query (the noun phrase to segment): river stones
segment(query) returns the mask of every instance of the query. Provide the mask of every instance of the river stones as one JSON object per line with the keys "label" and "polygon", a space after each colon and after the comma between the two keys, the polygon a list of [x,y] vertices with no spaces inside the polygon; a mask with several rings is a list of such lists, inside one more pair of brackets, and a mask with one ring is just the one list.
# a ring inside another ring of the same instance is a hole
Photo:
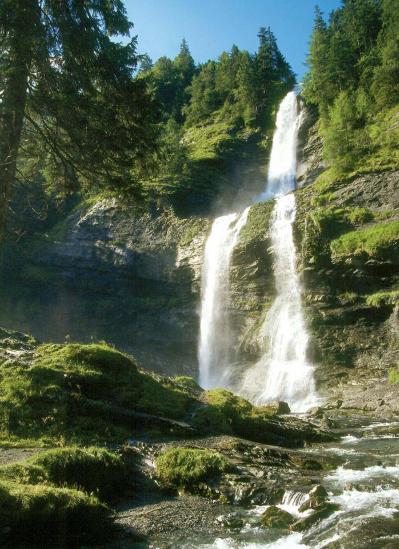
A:
{"label": "river stones", "polygon": [[284,510],[283,510],[276,506],[269,506],[266,510],[262,515],[261,519],[261,523],[264,527],[273,528],[283,529],[287,529],[295,522],[295,518],[291,514]]}

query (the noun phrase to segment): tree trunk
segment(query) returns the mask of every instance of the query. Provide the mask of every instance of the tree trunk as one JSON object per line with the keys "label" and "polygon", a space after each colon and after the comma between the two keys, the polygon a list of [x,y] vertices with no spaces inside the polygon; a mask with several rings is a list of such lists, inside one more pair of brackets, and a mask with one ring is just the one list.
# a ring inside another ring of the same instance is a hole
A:
{"label": "tree trunk", "polygon": [[15,180],[17,159],[20,143],[27,97],[28,80],[32,61],[35,31],[37,27],[38,4],[36,0],[15,0],[11,22],[11,28],[7,28],[7,42],[8,50],[5,61],[5,81],[0,108],[0,240],[4,238],[8,208],[12,186]]}

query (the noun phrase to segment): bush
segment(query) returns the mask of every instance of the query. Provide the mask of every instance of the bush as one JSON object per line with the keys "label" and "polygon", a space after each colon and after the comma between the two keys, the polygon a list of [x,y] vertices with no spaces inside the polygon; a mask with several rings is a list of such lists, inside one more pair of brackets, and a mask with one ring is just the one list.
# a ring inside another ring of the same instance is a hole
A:
{"label": "bush", "polygon": [[43,542],[47,546],[52,539],[55,546],[62,547],[70,544],[72,539],[83,541],[92,541],[103,538],[106,532],[110,530],[111,522],[110,510],[95,497],[73,489],[57,488],[49,486],[20,484],[7,481],[0,481],[0,527],[2,544],[10,541]]}
{"label": "bush", "polygon": [[189,487],[216,476],[226,470],[228,464],[224,457],[217,453],[206,449],[178,448],[172,448],[159,456],[156,461],[156,468],[158,477],[164,484],[174,487]]}

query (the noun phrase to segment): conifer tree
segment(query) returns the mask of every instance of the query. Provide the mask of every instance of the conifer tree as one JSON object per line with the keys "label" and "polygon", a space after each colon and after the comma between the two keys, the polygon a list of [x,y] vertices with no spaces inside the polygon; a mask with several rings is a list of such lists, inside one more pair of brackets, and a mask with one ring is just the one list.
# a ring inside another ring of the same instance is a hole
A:
{"label": "conifer tree", "polygon": [[85,177],[94,179],[98,182],[129,190],[134,195],[139,196],[139,187],[131,171],[132,167],[143,163],[155,145],[155,113],[143,80],[134,80],[132,76],[138,61],[135,38],[123,46],[111,38],[129,34],[131,27],[121,0],[70,0],[61,2],[57,0],[2,0],[0,4],[0,57],[2,66],[0,116],[0,234],[3,233],[10,194],[15,178],[18,155],[24,124],[30,124],[32,130],[38,133],[62,166],[67,178]]}

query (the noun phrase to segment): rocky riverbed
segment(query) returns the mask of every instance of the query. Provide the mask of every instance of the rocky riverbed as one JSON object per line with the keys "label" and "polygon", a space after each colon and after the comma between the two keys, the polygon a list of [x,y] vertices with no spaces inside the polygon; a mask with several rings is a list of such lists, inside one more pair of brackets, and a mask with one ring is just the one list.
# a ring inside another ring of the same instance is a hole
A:
{"label": "rocky riverbed", "polygon": [[[219,437],[158,443],[131,441],[131,449],[138,457],[139,467],[148,488],[139,498],[124,503],[118,511],[118,522],[124,529],[127,535],[134,532],[143,538],[138,544],[143,547],[162,548],[211,549],[299,547],[307,548],[355,548],[365,549],[398,547],[399,515],[397,511],[399,479],[399,422],[381,422],[363,415],[333,414],[339,441],[314,445],[300,450],[290,450],[258,444],[230,437]],[[201,494],[185,493],[162,495],[155,481],[154,459],[156,455],[175,445],[214,449],[229,461],[234,471],[195,489]]]}

